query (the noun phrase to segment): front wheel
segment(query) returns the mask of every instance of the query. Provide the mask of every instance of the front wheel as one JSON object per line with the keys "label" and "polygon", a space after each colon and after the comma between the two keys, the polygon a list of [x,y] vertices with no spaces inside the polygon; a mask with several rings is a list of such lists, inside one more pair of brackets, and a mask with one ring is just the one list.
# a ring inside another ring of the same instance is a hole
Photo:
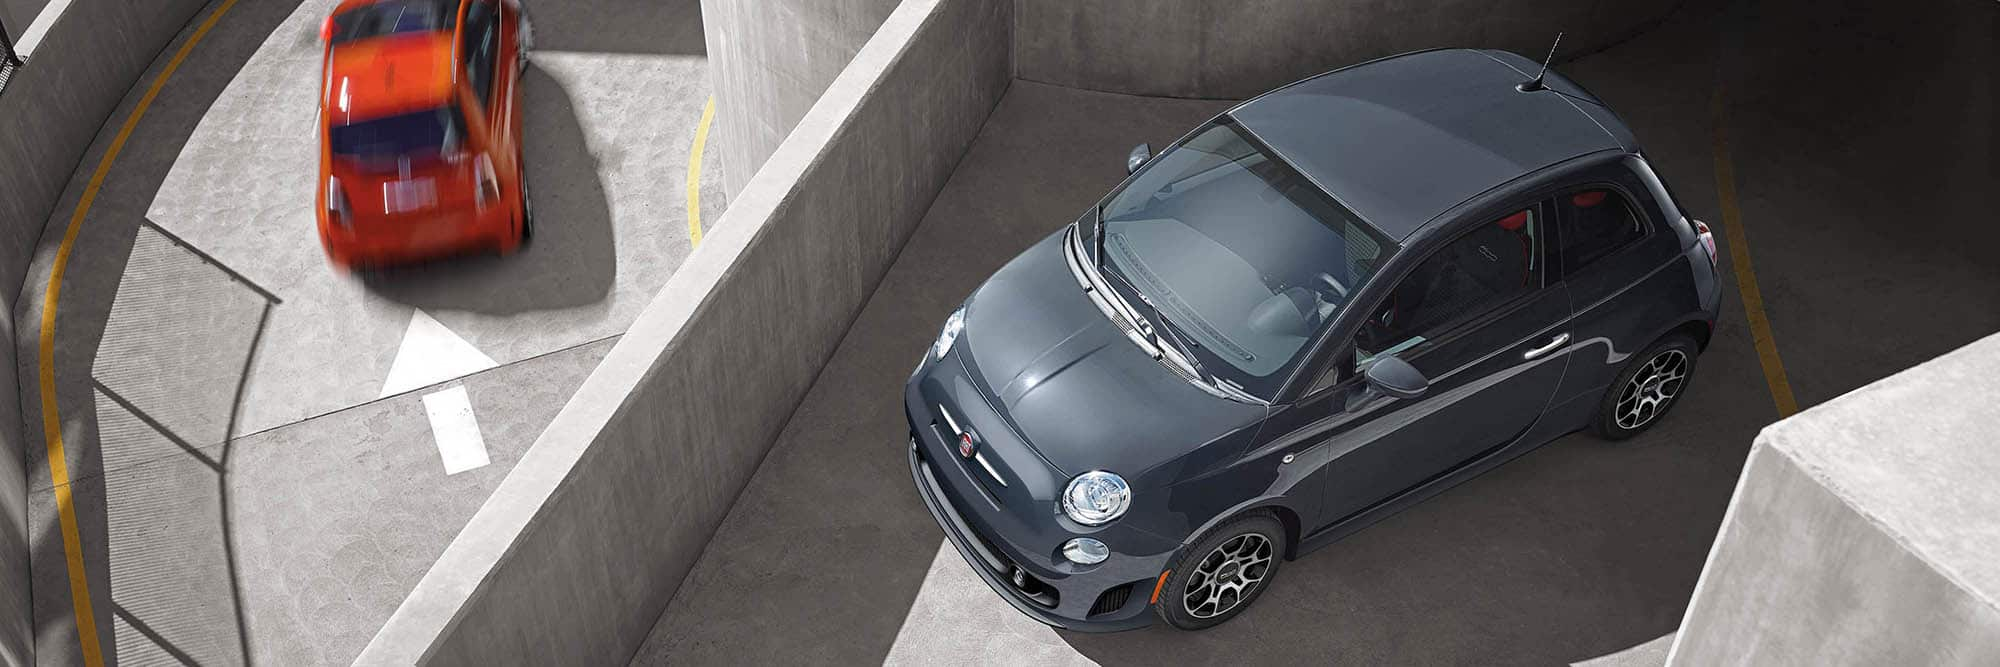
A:
{"label": "front wheel", "polygon": [[1593,431],[1605,439],[1622,440],[1633,437],[1658,423],[1684,393],[1693,372],[1698,351],[1695,340],[1683,334],[1672,334],[1632,358],[1607,390],[1593,425]]}
{"label": "front wheel", "polygon": [[1183,630],[1201,630],[1223,623],[1239,614],[1257,599],[1277,574],[1283,559],[1285,529],[1277,519],[1266,513],[1256,513],[1237,518],[1206,535],[1177,559],[1155,605],[1155,613],[1170,625]]}

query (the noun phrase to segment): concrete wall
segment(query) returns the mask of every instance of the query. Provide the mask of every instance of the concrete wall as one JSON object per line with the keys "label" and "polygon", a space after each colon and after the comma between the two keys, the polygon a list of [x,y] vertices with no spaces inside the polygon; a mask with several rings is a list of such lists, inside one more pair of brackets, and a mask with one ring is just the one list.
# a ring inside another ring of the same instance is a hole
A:
{"label": "concrete wall", "polygon": [[[156,57],[207,3],[196,0],[74,0],[39,38],[26,66],[16,72],[0,97],[0,297],[7,312],[13,313],[38,241],[67,185],[86,181],[89,172],[79,169],[83,158],[104,149],[91,147],[103,124]],[[32,623],[28,591],[29,575],[24,458],[27,429],[42,428],[37,415],[23,413],[19,387],[12,381],[0,382],[0,592],[0,664],[32,664]],[[0,368],[15,368],[14,346],[0,346]],[[28,28],[9,17],[7,28],[18,33]],[[3,318],[0,327],[11,328],[14,318]],[[11,330],[3,330],[5,340],[18,340]],[[28,6],[14,1],[12,9]]]}
{"label": "concrete wall", "polygon": [[623,664],[637,649],[887,269],[1009,85],[1009,0],[905,0],[731,204],[702,245],[685,263],[442,556],[363,653],[359,664]]}
{"label": "concrete wall", "polygon": [[2000,482],[2000,349],[2000,336],[1993,336],[1767,427],[1758,437],[1668,660],[1675,665],[1781,664],[1788,665],[2000,665]]}
{"label": "concrete wall", "polygon": [[1500,4],[1485,0],[1427,0],[1420,2],[1383,2],[1360,0],[1255,0],[1243,2],[1200,0],[1016,0],[1015,58],[1018,78],[1074,87],[1141,95],[1241,99],[1314,74],[1377,57],[1437,46],[1501,48],[1542,58],[1558,31],[1567,31],[1558,57],[1601,49],[1653,25],[1682,0],[1532,0]]}
{"label": "concrete wall", "polygon": [[776,149],[897,4],[897,0],[702,0],[702,12],[717,112],[714,148],[722,152],[723,185],[731,201]]}

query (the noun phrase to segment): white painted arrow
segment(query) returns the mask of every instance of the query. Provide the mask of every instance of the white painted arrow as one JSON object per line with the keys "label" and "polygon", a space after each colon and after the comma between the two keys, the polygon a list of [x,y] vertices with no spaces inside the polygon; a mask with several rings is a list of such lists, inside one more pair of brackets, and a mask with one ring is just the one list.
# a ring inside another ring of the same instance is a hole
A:
{"label": "white painted arrow", "polygon": [[497,366],[496,362],[467,341],[420,309],[415,309],[379,397],[386,397],[461,377]]}

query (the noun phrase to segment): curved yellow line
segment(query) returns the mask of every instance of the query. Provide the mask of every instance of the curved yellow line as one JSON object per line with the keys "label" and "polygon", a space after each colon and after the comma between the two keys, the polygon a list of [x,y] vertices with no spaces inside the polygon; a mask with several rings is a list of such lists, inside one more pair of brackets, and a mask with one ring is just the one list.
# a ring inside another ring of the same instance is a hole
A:
{"label": "curved yellow line", "polygon": [[55,394],[54,348],[57,308],[68,259],[83,223],[114,162],[138,123],[171,76],[219,19],[235,4],[237,0],[224,0],[171,58],[136,105],[110,144],[90,178],[71,217],[55,256],[43,305],[39,341],[39,381],[47,463],[50,470],[67,567],[79,638],[85,664],[91,667],[102,667],[103,659],[86,574],[67,466],[60,415]]}
{"label": "curved yellow line", "polygon": [[1798,413],[1799,408],[1781,358],[1752,263],[1737,197],[1735,172],[1726,130],[1727,112],[1724,89],[1718,85],[1711,99],[1712,142],[1718,199],[1723,227],[1746,316],[1752,335],[1754,347],[1780,419]]}
{"label": "curved yellow line", "polygon": [[698,247],[702,240],[703,235],[700,214],[700,179],[705,145],[716,107],[712,95],[707,101],[698,125],[690,153],[686,183],[687,221],[691,247]]}

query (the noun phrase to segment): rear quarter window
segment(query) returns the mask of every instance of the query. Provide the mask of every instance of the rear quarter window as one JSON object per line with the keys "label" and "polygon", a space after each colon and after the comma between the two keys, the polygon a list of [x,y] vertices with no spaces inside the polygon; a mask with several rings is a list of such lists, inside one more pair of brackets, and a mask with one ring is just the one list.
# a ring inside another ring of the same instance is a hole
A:
{"label": "rear quarter window", "polygon": [[1565,274],[1572,275],[1646,237],[1651,229],[1646,219],[1629,199],[1617,190],[1607,187],[1591,187],[1557,197],[1560,248]]}

